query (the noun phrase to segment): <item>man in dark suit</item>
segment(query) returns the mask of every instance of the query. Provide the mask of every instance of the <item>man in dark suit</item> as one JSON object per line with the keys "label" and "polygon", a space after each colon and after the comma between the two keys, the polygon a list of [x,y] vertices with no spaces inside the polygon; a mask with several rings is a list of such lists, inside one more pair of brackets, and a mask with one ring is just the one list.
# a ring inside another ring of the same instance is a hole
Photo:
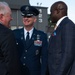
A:
{"label": "man in dark suit", "polygon": [[22,75],[44,75],[46,74],[47,62],[47,57],[48,53],[46,52],[48,52],[47,48],[48,44],[47,39],[47,35],[43,32],[34,28],[34,23],[36,22],[38,14],[39,14],[39,12],[36,8],[32,6],[25,5],[21,7],[22,17],[23,15],[23,20],[24,28],[20,29],[17,29],[13,31],[15,35],[18,49],[21,62]]}
{"label": "man in dark suit", "polygon": [[17,51],[16,43],[15,38],[12,32],[9,28],[10,26],[9,27],[10,22],[12,19],[11,14],[11,10],[7,3],[5,2],[0,2],[0,75],[19,75],[20,74],[20,70],[18,69],[20,69],[19,64],[19,58],[17,54],[18,54]]}
{"label": "man in dark suit", "polygon": [[49,41],[49,45],[48,50],[49,50],[48,55],[48,63],[49,71],[50,75],[75,75],[75,25],[67,16],[67,9],[68,9],[66,4],[64,2],[60,1],[57,1],[59,2],[55,2],[51,7],[51,11],[50,9],[51,13],[51,21],[54,23],[56,23],[56,28],[54,30],[54,32],[53,32]]}

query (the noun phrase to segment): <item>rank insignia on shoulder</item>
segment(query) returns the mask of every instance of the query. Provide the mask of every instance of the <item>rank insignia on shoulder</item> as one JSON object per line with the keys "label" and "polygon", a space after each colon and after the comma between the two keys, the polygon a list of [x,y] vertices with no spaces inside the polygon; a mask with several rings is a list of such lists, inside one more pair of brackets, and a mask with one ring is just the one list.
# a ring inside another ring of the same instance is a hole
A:
{"label": "rank insignia on shoulder", "polygon": [[36,40],[35,42],[34,40],[34,45],[37,46],[42,46],[42,41],[38,40]]}

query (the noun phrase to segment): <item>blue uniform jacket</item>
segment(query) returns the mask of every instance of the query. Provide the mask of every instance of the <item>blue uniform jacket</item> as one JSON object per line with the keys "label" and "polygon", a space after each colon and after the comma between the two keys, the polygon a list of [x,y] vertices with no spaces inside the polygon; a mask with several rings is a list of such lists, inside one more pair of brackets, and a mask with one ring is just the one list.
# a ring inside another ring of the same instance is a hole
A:
{"label": "blue uniform jacket", "polygon": [[[46,52],[48,52],[47,48],[48,44],[47,40],[47,36],[44,32],[37,30],[36,31],[35,27],[31,38],[29,42],[28,46],[26,46],[24,36],[24,28],[20,29],[18,29],[14,30],[14,35],[15,33],[17,47],[19,52],[19,56],[21,61],[21,65],[22,75],[45,75],[47,67],[47,57],[48,53]],[[39,38],[40,42],[37,42],[37,39]],[[39,34],[39,37],[38,36]]]}

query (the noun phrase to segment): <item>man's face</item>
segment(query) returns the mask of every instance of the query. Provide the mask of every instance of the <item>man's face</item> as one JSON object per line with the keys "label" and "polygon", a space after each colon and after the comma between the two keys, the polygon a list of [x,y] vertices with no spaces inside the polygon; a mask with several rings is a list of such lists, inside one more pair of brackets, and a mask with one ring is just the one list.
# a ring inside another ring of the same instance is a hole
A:
{"label": "man's face", "polygon": [[29,26],[32,27],[36,21],[36,17],[34,16],[29,16],[27,17],[23,17],[23,22],[25,27]]}
{"label": "man's face", "polygon": [[56,23],[57,21],[58,16],[57,11],[53,6],[50,11],[50,16],[52,23]]}
{"label": "man's face", "polygon": [[12,14],[8,13],[4,15],[4,25],[9,28],[10,28],[10,22],[12,19],[11,15]]}

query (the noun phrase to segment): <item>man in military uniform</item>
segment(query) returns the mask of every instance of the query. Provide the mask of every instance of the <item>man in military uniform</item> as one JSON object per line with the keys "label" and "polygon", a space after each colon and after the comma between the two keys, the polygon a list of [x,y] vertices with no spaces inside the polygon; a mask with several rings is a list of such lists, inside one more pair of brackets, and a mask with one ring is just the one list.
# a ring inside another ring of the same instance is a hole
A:
{"label": "man in military uniform", "polygon": [[18,29],[14,30],[15,38],[16,36],[17,47],[19,51],[19,54],[21,62],[21,66],[22,74],[20,75],[44,75],[46,74],[47,64],[47,53],[48,55],[47,50],[48,43],[47,40],[47,35],[45,33],[34,28],[34,23],[36,22],[37,18],[38,14],[39,16],[39,12],[35,7],[31,6],[26,5],[22,6],[20,10],[21,10],[23,18],[23,20],[24,28],[20,29]]}

